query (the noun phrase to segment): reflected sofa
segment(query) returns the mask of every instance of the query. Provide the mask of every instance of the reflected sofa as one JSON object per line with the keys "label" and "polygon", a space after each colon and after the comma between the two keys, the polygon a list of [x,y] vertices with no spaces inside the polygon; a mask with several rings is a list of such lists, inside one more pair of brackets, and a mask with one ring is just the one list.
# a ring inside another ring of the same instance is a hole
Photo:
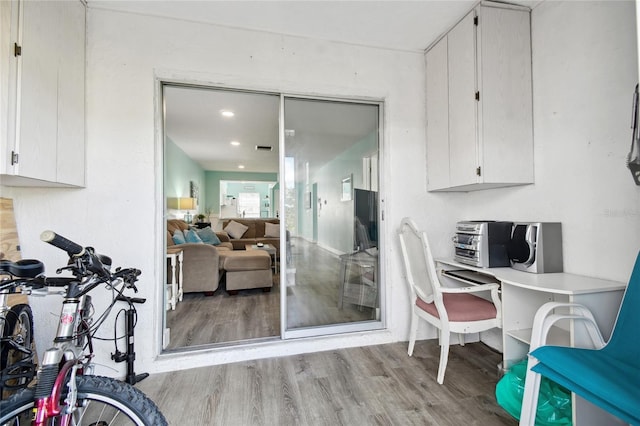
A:
{"label": "reflected sofa", "polygon": [[246,244],[255,244],[260,243],[269,244],[279,250],[280,246],[279,230],[274,232],[273,227],[269,227],[271,232],[267,232],[267,223],[275,225],[279,225],[280,221],[279,218],[225,218],[221,220],[223,230],[228,226],[231,221],[235,221],[249,228],[244,232],[240,238],[235,238],[229,237],[229,241],[232,245],[234,250],[245,250]]}
{"label": "reflected sofa", "polygon": [[195,243],[188,243],[176,245],[173,240],[172,235],[178,228],[183,231],[188,229],[189,225],[184,221],[177,219],[171,219],[167,221],[167,229],[166,233],[167,243],[167,248],[179,248],[183,250],[183,263],[182,267],[183,275],[183,293],[198,292],[213,292],[219,287],[219,283],[222,276],[223,265],[220,255],[221,252],[232,251],[233,247],[229,241],[226,233],[215,233],[221,241],[221,245],[215,246],[209,244]]}
{"label": "reflected sofa", "polygon": [[170,218],[167,222],[167,248],[179,248],[183,250],[183,293],[198,292],[212,293],[218,289],[223,273],[226,273],[226,288],[228,293],[235,294],[240,290],[261,288],[265,291],[269,291],[273,285],[271,265],[271,257],[267,252],[260,250],[247,252],[243,243],[242,250],[235,250],[227,233],[223,231],[216,233],[221,242],[218,246],[204,243],[189,243],[175,244],[172,237],[176,230],[186,231],[190,227],[185,221]]}

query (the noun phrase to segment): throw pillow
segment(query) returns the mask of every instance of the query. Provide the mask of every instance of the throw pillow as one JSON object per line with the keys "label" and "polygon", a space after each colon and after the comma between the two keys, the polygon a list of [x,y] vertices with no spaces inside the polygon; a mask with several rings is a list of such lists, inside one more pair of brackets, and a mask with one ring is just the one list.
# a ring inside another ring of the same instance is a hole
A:
{"label": "throw pillow", "polygon": [[212,227],[206,227],[202,229],[199,229],[196,231],[198,235],[201,239],[203,243],[215,245],[219,245],[221,242],[220,240],[216,234],[211,228]]}
{"label": "throw pillow", "polygon": [[193,229],[188,229],[185,233],[185,239],[187,243],[203,243],[202,239],[198,236],[197,232]]}
{"label": "throw pillow", "polygon": [[224,229],[229,235],[232,239],[240,239],[249,228],[246,226],[238,222],[231,220]]}
{"label": "throw pillow", "polygon": [[264,237],[277,238],[280,236],[280,229],[279,224],[275,224],[267,222],[265,224],[265,233]]}
{"label": "throw pillow", "polygon": [[174,244],[178,245],[179,244],[183,244],[186,242],[185,237],[185,236],[182,231],[178,229],[178,230],[175,231],[172,237]]}

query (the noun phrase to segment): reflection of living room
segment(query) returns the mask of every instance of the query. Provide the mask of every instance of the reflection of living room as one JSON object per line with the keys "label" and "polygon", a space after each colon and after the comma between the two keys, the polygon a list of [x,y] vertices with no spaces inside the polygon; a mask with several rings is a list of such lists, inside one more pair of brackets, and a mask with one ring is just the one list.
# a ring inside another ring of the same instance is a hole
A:
{"label": "reflection of living room", "polygon": [[[194,242],[176,243],[173,235],[167,235],[167,247],[185,247],[183,300],[165,314],[171,338],[167,349],[242,341],[249,339],[281,337],[281,284],[286,285],[286,331],[380,320],[380,296],[378,290],[378,250],[360,253],[377,245],[377,206],[359,202],[359,193],[377,194],[378,105],[285,98],[285,137],[284,176],[279,176],[277,109],[273,129],[248,132],[255,123],[246,121],[231,134],[225,130],[229,122],[216,116],[216,107],[202,125],[208,131],[196,132],[201,123],[191,122],[189,128],[173,131],[184,117],[201,114],[202,104],[210,101],[194,101],[199,107],[195,110],[182,98],[177,110],[171,95],[179,88],[169,87],[166,92],[165,193],[167,198],[194,197],[197,203],[193,211],[184,212],[167,209],[167,219],[178,219],[205,214],[204,223],[180,223],[181,228],[212,228],[221,243],[212,247],[218,256],[207,255],[209,266],[196,266],[203,260],[192,254],[205,249],[189,246]],[[366,216],[369,246],[356,242],[355,216]],[[245,101],[244,106],[251,104],[252,112],[235,111],[236,125],[243,116],[252,116],[260,126],[253,103]],[[223,95],[225,109],[234,104],[227,90]],[[195,277],[203,279],[204,287],[193,287],[189,282]],[[202,91],[209,95],[217,90],[187,90],[190,96]],[[204,133],[199,144],[189,144],[200,133]],[[258,145],[268,145],[277,149],[258,150]],[[200,273],[213,266],[217,272]],[[247,142],[251,132],[255,142]],[[280,245],[281,234],[287,237]]]}
{"label": "reflection of living room", "polygon": [[238,211],[237,204],[240,193],[247,193],[256,194],[259,200],[258,209],[256,213],[250,212],[247,217],[275,217],[274,204],[269,201],[277,197],[277,173],[224,171],[208,170],[203,169],[200,164],[191,158],[172,141],[168,138],[165,144],[166,155],[165,168],[165,196],[170,200],[180,199],[191,196],[190,188],[192,183],[198,187],[198,197],[194,206],[190,209],[181,209],[171,202],[167,205],[169,215],[175,218],[183,218],[185,210],[192,216],[201,213],[206,215],[209,222],[215,223],[218,218],[227,217],[242,217],[242,210]]}
{"label": "reflection of living room", "polygon": [[[221,218],[240,217],[278,217],[277,207],[270,201],[277,198],[277,181],[254,181],[237,179],[235,180],[220,180],[219,189],[219,209]],[[220,172],[210,172],[211,178],[217,178]],[[268,178],[264,172],[261,177]],[[212,209],[217,210],[215,204]],[[243,173],[235,173],[239,176]],[[227,173],[222,175],[230,176]],[[215,192],[211,197],[215,197]],[[209,183],[210,178],[206,179]]]}

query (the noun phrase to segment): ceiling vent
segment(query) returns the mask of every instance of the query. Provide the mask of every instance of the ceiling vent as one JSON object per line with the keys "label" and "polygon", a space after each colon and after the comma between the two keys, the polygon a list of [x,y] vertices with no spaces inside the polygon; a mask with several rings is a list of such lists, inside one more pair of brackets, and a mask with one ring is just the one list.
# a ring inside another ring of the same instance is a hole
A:
{"label": "ceiling vent", "polygon": [[256,145],[255,147],[256,151],[272,151],[273,149],[273,147],[271,146],[260,145]]}

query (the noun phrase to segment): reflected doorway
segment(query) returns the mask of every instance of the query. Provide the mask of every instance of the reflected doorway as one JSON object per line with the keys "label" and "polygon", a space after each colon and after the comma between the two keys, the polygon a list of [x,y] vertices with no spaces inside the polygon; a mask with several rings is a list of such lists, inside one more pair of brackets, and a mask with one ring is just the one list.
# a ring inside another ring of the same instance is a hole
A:
{"label": "reflected doorway", "polygon": [[369,172],[364,170],[365,159],[377,158],[379,150],[379,126],[380,106],[376,104],[284,97],[284,155],[293,164],[285,169],[286,198],[303,200],[302,204],[285,204],[286,225],[292,232],[286,267],[287,277],[283,285],[286,289],[285,337],[303,336],[344,332],[356,329],[381,328],[381,310],[383,295],[380,277],[378,194],[365,179]]}

